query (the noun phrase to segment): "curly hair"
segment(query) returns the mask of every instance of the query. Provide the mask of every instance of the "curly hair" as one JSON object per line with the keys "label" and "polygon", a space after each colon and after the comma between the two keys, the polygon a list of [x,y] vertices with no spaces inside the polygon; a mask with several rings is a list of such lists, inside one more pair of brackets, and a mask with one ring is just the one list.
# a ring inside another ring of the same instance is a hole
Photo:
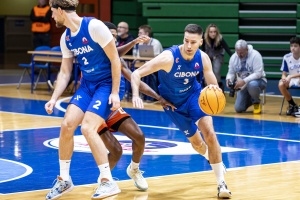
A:
{"label": "curly hair", "polygon": [[211,38],[209,36],[209,31],[211,27],[214,27],[216,30],[216,37],[214,42],[214,46],[218,46],[221,42],[222,38],[222,34],[220,32],[218,27],[216,26],[218,25],[213,24],[209,24],[206,29],[204,36],[205,42],[210,48],[211,46]]}

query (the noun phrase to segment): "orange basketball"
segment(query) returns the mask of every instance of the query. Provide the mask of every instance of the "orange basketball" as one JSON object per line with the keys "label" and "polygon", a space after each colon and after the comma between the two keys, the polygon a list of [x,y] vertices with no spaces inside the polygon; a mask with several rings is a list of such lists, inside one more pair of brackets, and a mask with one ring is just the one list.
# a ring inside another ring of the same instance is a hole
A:
{"label": "orange basketball", "polygon": [[210,115],[214,115],[219,113],[223,111],[224,108],[226,103],[226,99],[225,96],[221,90],[216,90],[208,88],[210,87],[205,87],[201,92],[198,101],[200,107],[203,112]]}

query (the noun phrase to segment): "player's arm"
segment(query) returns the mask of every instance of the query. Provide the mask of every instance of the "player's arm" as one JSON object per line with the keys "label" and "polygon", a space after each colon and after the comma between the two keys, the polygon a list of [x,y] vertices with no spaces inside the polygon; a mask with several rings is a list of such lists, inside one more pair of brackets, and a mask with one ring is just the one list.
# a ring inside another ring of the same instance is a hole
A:
{"label": "player's arm", "polygon": [[169,72],[171,70],[174,60],[172,53],[169,51],[165,51],[161,53],[161,54],[147,62],[139,68],[134,71],[131,76],[131,82],[133,98],[132,97],[133,105],[134,107],[143,108],[143,103],[141,99],[139,97],[139,89],[141,82],[141,78],[157,71],[162,70]]}
{"label": "player's arm", "polygon": [[145,43],[149,41],[150,39],[151,38],[145,35],[142,35],[132,41],[122,46],[118,47],[117,48],[118,52],[120,57],[125,55],[128,51],[132,49],[134,46],[135,45],[139,43]]}
{"label": "player's arm", "polygon": [[113,109],[118,109],[120,106],[119,89],[120,85],[121,71],[121,65],[118,53],[115,45],[115,41],[111,33],[107,27],[103,22],[99,20],[94,19],[90,21],[88,29],[92,39],[100,45],[109,59],[111,63],[112,85],[111,96],[110,94],[109,100],[109,104],[113,103],[112,108]]}
{"label": "player's arm", "polygon": [[[176,109],[176,107],[172,104],[163,98],[158,94],[150,87],[145,83],[142,81],[141,81],[139,89],[139,91],[146,95],[151,97],[159,101],[162,106],[163,107],[167,109],[170,107],[172,108],[172,110]],[[122,64],[121,68],[123,76],[130,82],[131,82],[131,76],[132,72],[128,67],[125,61],[121,58],[121,64]]]}
{"label": "player's arm", "polygon": [[218,86],[217,80],[215,74],[213,73],[211,61],[207,54],[201,51],[201,54],[203,66],[203,72],[205,80],[208,86],[209,85],[213,85]]}
{"label": "player's arm", "polygon": [[73,54],[67,47],[65,43],[65,33],[61,35],[60,45],[62,53],[62,61],[61,65],[60,70],[57,77],[57,83],[54,91],[50,100],[50,101],[45,104],[45,109],[49,115],[50,114],[51,114],[57,100],[62,94],[65,90],[69,82],[73,68]]}

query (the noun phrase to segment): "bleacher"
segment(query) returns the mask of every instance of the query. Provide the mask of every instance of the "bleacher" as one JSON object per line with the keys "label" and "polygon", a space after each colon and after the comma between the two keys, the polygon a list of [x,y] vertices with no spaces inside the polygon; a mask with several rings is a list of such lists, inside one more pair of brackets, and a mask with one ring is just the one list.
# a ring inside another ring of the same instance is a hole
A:
{"label": "bleacher", "polygon": [[[122,7],[123,11],[119,10],[115,11],[115,5],[113,8],[115,14],[114,21],[119,21],[123,20],[132,21],[129,16],[117,17],[116,13],[125,12],[136,12],[135,16],[139,14],[138,7],[142,8],[141,16],[134,21],[137,29],[139,21],[146,21],[153,29],[154,33],[153,37],[159,39],[164,47],[168,47],[174,44],[181,44],[183,39],[182,35],[184,27],[189,23],[196,23],[201,25],[204,30],[209,23],[214,23],[218,25],[224,38],[233,52],[236,39],[244,39],[262,54],[268,78],[280,78],[280,68],[283,55],[289,52],[289,39],[300,32],[300,0],[202,0],[126,0],[126,8]],[[229,57],[226,53],[224,66],[222,68],[222,76],[226,76]],[[115,3],[120,7],[120,0]]]}

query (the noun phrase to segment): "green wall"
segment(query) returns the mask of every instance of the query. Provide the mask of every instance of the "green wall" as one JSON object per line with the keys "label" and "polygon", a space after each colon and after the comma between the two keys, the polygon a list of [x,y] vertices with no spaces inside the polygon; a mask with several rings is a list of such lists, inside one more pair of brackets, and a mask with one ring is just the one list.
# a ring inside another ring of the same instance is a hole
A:
{"label": "green wall", "polygon": [[37,0],[0,0],[0,15],[9,16],[29,16],[32,8],[33,8],[33,6],[37,5]]}

